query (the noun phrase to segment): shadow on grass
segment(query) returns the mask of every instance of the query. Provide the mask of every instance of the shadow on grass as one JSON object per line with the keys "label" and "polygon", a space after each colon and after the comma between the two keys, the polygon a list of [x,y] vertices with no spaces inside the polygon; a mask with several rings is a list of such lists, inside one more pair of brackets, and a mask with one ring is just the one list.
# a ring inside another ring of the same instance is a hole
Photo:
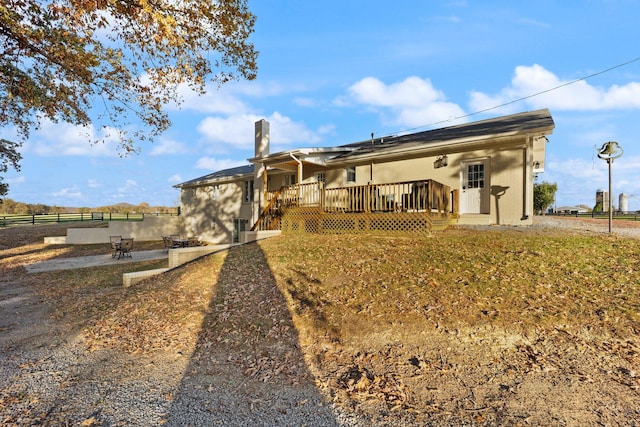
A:
{"label": "shadow on grass", "polygon": [[307,368],[298,343],[298,336],[283,296],[278,288],[265,257],[259,245],[254,243],[230,249],[220,272],[217,284],[199,334],[196,347],[167,416],[167,425],[175,426],[192,425],[267,425],[271,426],[312,425],[333,426],[338,425],[331,408],[315,385],[313,377]]}

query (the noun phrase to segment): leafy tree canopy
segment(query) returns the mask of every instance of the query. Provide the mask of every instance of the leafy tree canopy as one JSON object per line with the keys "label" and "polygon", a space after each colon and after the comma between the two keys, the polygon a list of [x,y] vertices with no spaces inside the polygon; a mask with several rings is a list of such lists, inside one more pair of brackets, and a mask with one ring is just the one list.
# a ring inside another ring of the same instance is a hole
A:
{"label": "leafy tree canopy", "polygon": [[539,184],[538,183],[534,184],[534,208],[536,212],[541,212],[544,214],[548,207],[552,205],[555,199],[555,195],[557,191],[557,183],[549,183],[545,181]]}
{"label": "leafy tree canopy", "polygon": [[[180,103],[177,87],[183,83],[202,95],[208,80],[221,84],[239,78],[254,79],[257,71],[257,53],[248,39],[253,30],[256,17],[247,9],[246,0],[3,0],[0,4],[0,45],[4,54],[0,57],[0,126],[15,129],[16,141],[0,140],[0,173],[6,172],[8,165],[18,169],[21,158],[17,148],[45,120],[102,129],[106,138],[116,137],[124,154],[136,151],[138,142],[152,140],[169,127],[170,121],[162,106],[171,102]],[[0,180],[0,195],[6,194],[6,186]]]}

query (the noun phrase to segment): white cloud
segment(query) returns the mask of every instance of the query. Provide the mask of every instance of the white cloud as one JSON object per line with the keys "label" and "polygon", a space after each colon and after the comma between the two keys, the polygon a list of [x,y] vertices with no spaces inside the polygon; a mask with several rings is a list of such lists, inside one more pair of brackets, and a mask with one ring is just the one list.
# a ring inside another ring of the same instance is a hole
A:
{"label": "white cloud", "polygon": [[200,95],[187,88],[181,88],[180,93],[184,102],[180,106],[181,109],[213,114],[240,114],[246,112],[248,109],[247,105],[243,102],[234,94],[209,89],[205,94]]}
{"label": "white cloud", "polygon": [[52,196],[57,197],[70,198],[75,199],[82,198],[82,193],[76,186],[69,188],[64,188],[56,192],[52,192]]}
{"label": "white cloud", "polygon": [[586,80],[575,81],[561,79],[540,65],[536,64],[532,66],[517,66],[511,83],[497,94],[492,95],[474,91],[470,95],[470,108],[474,111],[481,111],[487,109],[493,109],[497,112],[507,113],[519,108],[514,104],[493,108],[523,98],[525,103],[533,108],[551,108],[557,110],[566,110],[581,111],[632,108],[640,108],[640,82],[631,82],[621,86],[614,85],[607,89],[590,85]]}
{"label": "white cloud", "polygon": [[387,124],[405,126],[422,126],[434,122],[447,120],[464,115],[464,112],[457,104],[447,101],[444,93],[434,88],[430,80],[412,76],[402,81],[388,85],[373,77],[367,77],[353,84],[348,90],[349,99],[342,98],[336,101],[343,104],[349,101],[368,107],[385,115]]}
{"label": "white cloud", "polygon": [[238,148],[247,148],[253,146],[254,123],[261,118],[254,115],[238,115],[230,117],[207,117],[201,121],[197,127],[197,131],[204,136],[207,141],[214,143],[218,143],[229,144]]}
{"label": "white cloud", "polygon": [[167,106],[171,109],[178,109],[191,110],[204,113],[229,115],[246,114],[251,109],[242,99],[243,97],[254,98],[261,98],[279,95],[285,91],[285,87],[278,83],[270,82],[259,84],[255,82],[242,82],[229,82],[219,87],[213,83],[208,83],[203,94],[199,94],[190,89],[187,85],[181,85],[178,90],[180,96],[183,102],[179,107],[174,104]]}
{"label": "white cloud", "polygon": [[583,158],[568,158],[570,159],[554,160],[549,160],[545,168],[557,175],[561,175],[574,178],[580,180],[590,180],[599,181],[606,177],[607,172],[603,167],[594,161],[589,161]]}
{"label": "white cloud", "polygon": [[182,143],[172,139],[161,138],[156,142],[154,143],[150,152],[150,156],[156,156],[178,154],[183,153],[187,151],[187,147]]}
{"label": "white cloud", "polygon": [[180,183],[184,181],[184,180],[180,174],[174,174],[170,176],[167,181],[170,183]]}
{"label": "white cloud", "polygon": [[373,77],[367,77],[354,84],[349,88],[349,92],[353,98],[360,103],[376,106],[391,107],[413,107],[420,106],[443,99],[444,95],[433,87],[429,79],[424,80],[414,76],[410,77],[399,83],[395,83],[388,85]]}
{"label": "white cloud", "polygon": [[[40,156],[90,156],[117,157],[119,150],[119,133],[118,129],[108,128],[97,132],[92,125],[85,127],[77,126],[66,123],[54,123],[45,119],[42,124],[41,128],[33,132],[32,138],[25,145],[25,150]],[[92,144],[96,140],[104,140],[104,143]]]}
{"label": "white cloud", "polygon": [[90,188],[98,188],[102,186],[102,183],[94,179],[89,179],[87,182],[87,186]]}
{"label": "white cloud", "polygon": [[292,121],[289,117],[284,116],[277,112],[275,112],[266,119],[270,122],[271,138],[272,147],[278,148],[284,146],[290,146],[293,144],[299,144],[304,146],[315,145],[322,140],[322,134],[327,130],[322,126],[319,131],[314,131],[309,129],[301,122]]}
{"label": "white cloud", "polygon": [[[310,130],[302,122],[296,122],[275,111],[272,115],[265,117],[250,114],[227,117],[208,117],[201,121],[197,129],[205,138],[207,142],[213,144],[214,151],[229,151],[229,148],[242,149],[253,149],[254,143],[255,122],[264,118],[270,123],[271,145],[271,151],[273,152],[295,144],[302,146],[307,146],[316,144],[322,140],[322,135],[327,131],[327,127],[321,127],[319,131]],[[229,146],[223,146],[219,144],[226,144]]]}
{"label": "white cloud", "polygon": [[[558,182],[559,184],[557,197],[559,205],[570,205],[585,204],[589,206],[595,204],[595,191],[601,189],[608,191],[608,163],[596,157],[592,159],[570,158],[564,159],[555,158],[547,161],[545,172],[541,177],[541,181]],[[640,182],[636,180],[637,171],[640,167],[640,156],[623,156],[612,164],[612,182],[614,198],[613,203],[617,206],[619,193],[625,193],[631,197],[634,206],[640,197]]]}
{"label": "white cloud", "polygon": [[194,167],[197,169],[204,169],[212,171],[218,171],[227,169],[247,164],[247,161],[224,159],[217,159],[210,157],[205,157],[198,159]]}
{"label": "white cloud", "polygon": [[136,181],[131,179],[126,179],[123,186],[117,188],[117,192],[121,195],[124,195],[132,192],[138,189],[138,185]]}

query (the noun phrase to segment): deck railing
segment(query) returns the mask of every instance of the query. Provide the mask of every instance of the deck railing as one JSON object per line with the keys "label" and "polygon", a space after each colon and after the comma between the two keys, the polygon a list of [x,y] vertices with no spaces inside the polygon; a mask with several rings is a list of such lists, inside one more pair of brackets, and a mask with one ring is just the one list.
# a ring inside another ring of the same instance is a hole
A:
{"label": "deck railing", "polygon": [[391,183],[362,185],[334,188],[325,188],[322,182],[295,185],[282,188],[273,192],[267,192],[266,207],[259,219],[252,229],[272,229],[279,224],[280,217],[286,209],[296,207],[316,207],[326,213],[415,212],[421,212],[438,213],[444,215],[450,212],[450,201],[451,195],[449,187],[433,180],[420,180]]}
{"label": "deck railing", "polygon": [[422,180],[420,181],[412,181],[392,183],[324,189],[322,193],[323,200],[322,207],[325,212],[386,212],[409,211],[435,211],[447,213],[449,205],[449,188],[433,180]]}
{"label": "deck railing", "polygon": [[[392,183],[376,184],[331,188],[323,188],[323,183],[315,183],[296,185],[285,187],[277,191],[267,193],[267,203],[279,208],[296,207],[321,207],[324,212],[373,212],[380,211],[385,212],[423,210],[436,211],[444,213],[448,212],[450,196],[449,187],[433,180],[421,180]],[[277,203],[271,203],[274,197],[278,198]]]}

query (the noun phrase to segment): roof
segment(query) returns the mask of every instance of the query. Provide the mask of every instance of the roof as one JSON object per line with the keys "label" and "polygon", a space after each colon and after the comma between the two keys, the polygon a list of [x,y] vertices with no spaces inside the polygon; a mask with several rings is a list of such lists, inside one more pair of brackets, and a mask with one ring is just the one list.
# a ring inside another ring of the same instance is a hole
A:
{"label": "roof", "polygon": [[408,157],[437,150],[461,150],[468,146],[493,142],[498,139],[530,134],[534,136],[543,136],[551,133],[555,125],[548,108],[534,111],[521,113],[437,129],[402,135],[387,136],[333,147],[321,148],[300,148],[248,159],[252,164],[215,172],[174,186],[178,188],[202,185],[233,180],[253,174],[255,163],[268,165],[270,167],[285,168],[299,161],[321,165],[355,164],[360,161],[369,160],[373,158],[391,158],[401,156]]}
{"label": "roof", "polygon": [[349,144],[342,146],[351,149],[333,158],[331,163],[363,157],[379,156],[392,151],[405,151],[426,148],[433,148],[473,142],[493,140],[497,138],[540,132],[542,134],[550,134],[555,126],[548,108],[534,111],[505,116],[453,126],[398,136],[390,136]]}
{"label": "roof", "polygon": [[254,164],[250,164],[219,171],[200,177],[175,185],[174,187],[178,188],[195,186],[213,183],[214,182],[220,182],[235,179],[246,176],[253,176],[254,170]]}

